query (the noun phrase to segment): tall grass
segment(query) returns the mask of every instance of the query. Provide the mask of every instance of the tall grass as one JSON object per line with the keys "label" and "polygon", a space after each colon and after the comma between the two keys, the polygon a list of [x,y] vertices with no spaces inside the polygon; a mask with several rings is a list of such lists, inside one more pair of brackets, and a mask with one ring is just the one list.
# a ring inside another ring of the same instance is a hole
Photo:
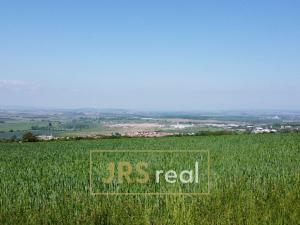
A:
{"label": "tall grass", "polygon": [[[0,224],[300,224],[300,134],[267,134],[265,135],[236,135],[214,136],[184,137],[116,139],[48,142],[30,143],[0,143]],[[211,195],[204,196],[91,196],[89,192],[89,151],[93,149],[102,149],[145,150],[149,149],[190,150],[209,149],[211,156]]]}

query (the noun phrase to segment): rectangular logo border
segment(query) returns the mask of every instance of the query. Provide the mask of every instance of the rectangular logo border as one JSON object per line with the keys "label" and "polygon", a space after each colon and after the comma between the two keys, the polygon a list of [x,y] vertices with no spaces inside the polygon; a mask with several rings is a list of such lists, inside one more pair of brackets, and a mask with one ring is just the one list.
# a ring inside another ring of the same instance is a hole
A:
{"label": "rectangular logo border", "polygon": [[[130,196],[141,195],[149,196],[168,195],[178,196],[181,195],[191,195],[195,196],[206,195],[210,195],[210,151],[208,150],[90,150],[90,158],[89,162],[90,166],[89,171],[89,186],[90,194],[94,196],[98,195],[101,196],[113,196],[120,195],[127,196],[132,195]],[[197,152],[195,153],[205,152],[207,153],[208,161],[208,191],[206,192],[138,192],[134,193],[134,192],[129,193],[115,192],[93,192],[92,187],[92,154],[95,153],[120,153],[118,152],[122,152],[127,153],[127,152],[140,153],[161,153],[170,152],[168,153],[181,152],[185,153],[188,152]]]}

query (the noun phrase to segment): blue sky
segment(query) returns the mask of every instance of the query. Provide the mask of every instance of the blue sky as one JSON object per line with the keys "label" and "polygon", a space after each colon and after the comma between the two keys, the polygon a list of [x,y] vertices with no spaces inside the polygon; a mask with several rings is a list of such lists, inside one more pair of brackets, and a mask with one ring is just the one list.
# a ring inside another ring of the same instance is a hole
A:
{"label": "blue sky", "polygon": [[82,107],[144,109],[183,110],[232,109],[300,109],[300,1],[294,1],[164,1],[9,1],[0,1],[0,105],[5,106],[15,105],[22,106],[71,108]]}

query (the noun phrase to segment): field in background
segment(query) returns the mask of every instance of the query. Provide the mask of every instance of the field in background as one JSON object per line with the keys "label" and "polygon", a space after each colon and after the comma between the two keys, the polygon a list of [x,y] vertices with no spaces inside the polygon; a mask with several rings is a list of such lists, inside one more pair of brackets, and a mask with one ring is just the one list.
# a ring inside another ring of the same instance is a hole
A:
{"label": "field in background", "polygon": [[[69,141],[59,141],[28,143],[0,143],[0,224],[171,224],[297,224],[300,220],[300,162],[299,158],[300,150],[300,134],[281,134],[276,134],[179,137],[149,138],[133,138]],[[160,196],[153,197],[139,196],[91,196],[89,192],[89,151],[94,149],[135,150],[151,150],[155,149],[176,150],[209,149],[211,153],[211,194],[207,196]]]}
{"label": "field in background", "polygon": [[0,140],[10,140],[17,141],[21,139],[23,134],[30,132],[35,135],[46,136],[53,136],[53,138],[66,137],[72,138],[83,137],[96,138],[100,136],[144,136],[149,137],[158,136],[183,135],[195,135],[205,132],[219,132],[248,133],[293,132],[300,132],[300,112],[279,112],[275,111],[265,112],[249,112],[245,111],[237,112],[189,112],[185,113],[181,112],[140,112],[121,110],[94,110],[90,109],[72,110],[0,110]]}

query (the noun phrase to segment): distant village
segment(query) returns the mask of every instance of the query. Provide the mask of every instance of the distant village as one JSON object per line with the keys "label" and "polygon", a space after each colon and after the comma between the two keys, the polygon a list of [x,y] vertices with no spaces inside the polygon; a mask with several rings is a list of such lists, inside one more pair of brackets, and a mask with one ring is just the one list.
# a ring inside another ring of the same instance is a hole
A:
{"label": "distant village", "polygon": [[[116,132],[112,132],[111,135],[99,135],[93,134],[82,136],[74,136],[56,137],[51,134],[52,135],[40,135],[36,136],[38,140],[42,141],[46,141],[62,139],[66,140],[80,138],[85,138],[96,139],[106,137],[159,137],[179,135],[190,135],[188,136],[198,135],[202,133],[188,132],[175,132],[153,131],[131,131],[123,134]],[[225,126],[223,131],[231,132],[246,133],[260,134],[265,133],[290,132],[299,132],[300,128],[299,127],[295,127],[288,125],[281,125],[279,129],[276,129],[271,126],[260,126],[248,125],[244,128],[239,127],[235,129],[232,129],[232,123],[231,126]],[[212,134],[214,134],[214,132],[209,132]],[[216,133],[220,134],[220,132],[215,132]]]}
{"label": "distant village", "polygon": [[90,139],[130,137],[149,137],[182,136],[216,135],[233,134],[262,134],[269,133],[300,132],[300,112],[288,112],[279,114],[269,113],[262,114],[241,112],[232,114],[228,113],[206,113],[188,114],[169,113],[165,114],[161,113],[157,113],[117,112],[112,112],[64,111],[42,111],[38,112],[26,111],[6,111],[0,111],[0,140],[21,141],[26,133],[30,133],[27,138],[40,141]]}

